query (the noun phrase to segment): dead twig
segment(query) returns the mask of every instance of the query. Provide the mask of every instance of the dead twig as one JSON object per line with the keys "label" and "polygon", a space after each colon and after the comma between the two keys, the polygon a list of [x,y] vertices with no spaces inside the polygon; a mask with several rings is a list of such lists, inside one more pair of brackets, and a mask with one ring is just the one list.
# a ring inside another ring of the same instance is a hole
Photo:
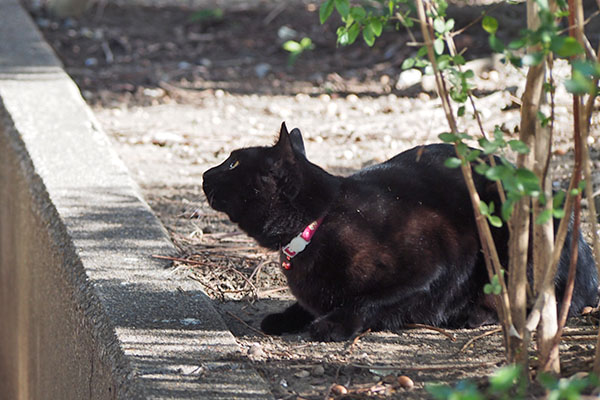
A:
{"label": "dead twig", "polygon": [[440,333],[448,338],[452,341],[456,341],[456,337],[452,334],[441,328],[436,327],[424,324],[418,324],[415,323],[411,324],[406,324],[405,326],[406,328],[417,329],[427,329],[435,331],[439,333]]}
{"label": "dead twig", "polygon": [[351,353],[353,349],[353,348],[359,341],[362,338],[371,332],[371,330],[370,328],[356,336],[351,342],[347,345],[346,350],[347,353]]}
{"label": "dead twig", "polygon": [[183,258],[170,256],[166,256],[154,254],[150,256],[153,258],[165,260],[181,262],[183,263],[197,265],[201,265],[205,264],[204,262],[200,261]]}
{"label": "dead twig", "polygon": [[502,328],[496,328],[494,329],[486,332],[482,334],[476,336],[470,339],[460,348],[456,354],[458,354],[462,352],[468,348],[471,344],[478,340],[496,333],[502,332]]}
{"label": "dead twig", "polygon": [[397,371],[395,370],[404,371],[429,371],[448,370],[456,368],[465,369],[473,369],[489,367],[495,366],[503,360],[499,360],[497,361],[492,361],[473,364],[460,365],[452,364],[423,366],[419,367],[401,366],[393,366],[371,365],[359,364],[355,363],[349,364],[353,367],[363,369],[372,369],[386,371]]}
{"label": "dead twig", "polygon": [[275,293],[287,290],[287,286],[282,286],[284,287],[279,287],[262,291],[258,292],[258,294],[259,296],[272,294]]}
{"label": "dead twig", "polygon": [[597,339],[597,335],[586,335],[588,336],[583,335],[585,336],[579,336],[567,337],[563,336],[561,337],[561,341],[594,341]]}

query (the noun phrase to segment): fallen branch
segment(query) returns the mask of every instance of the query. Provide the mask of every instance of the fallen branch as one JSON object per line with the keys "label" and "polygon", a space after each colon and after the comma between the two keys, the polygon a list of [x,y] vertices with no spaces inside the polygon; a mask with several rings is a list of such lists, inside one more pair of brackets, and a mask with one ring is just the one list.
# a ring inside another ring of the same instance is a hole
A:
{"label": "fallen branch", "polygon": [[496,328],[492,330],[491,330],[479,335],[472,338],[467,341],[456,354],[458,354],[462,352],[468,348],[473,343],[478,340],[496,333],[502,332],[502,328]]}
{"label": "fallen branch", "polygon": [[353,348],[359,341],[362,338],[371,332],[371,330],[370,328],[356,336],[349,344],[346,349],[346,352],[349,353],[351,352]]}
{"label": "fallen branch", "polygon": [[353,367],[363,369],[372,369],[386,371],[397,371],[395,370],[404,371],[428,371],[449,370],[453,368],[469,369],[469,368],[473,369],[478,368],[495,366],[499,363],[504,362],[501,360],[496,361],[492,361],[479,363],[475,364],[461,365],[451,364],[453,365],[438,365],[417,367],[403,366],[391,366],[371,365],[359,364],[355,363],[349,364]]}
{"label": "fallen branch", "polygon": [[406,324],[405,326],[406,328],[419,329],[427,329],[435,331],[439,333],[440,333],[448,338],[452,341],[456,341],[456,337],[448,332],[441,328],[436,327],[424,324],[410,323],[412,324]]}

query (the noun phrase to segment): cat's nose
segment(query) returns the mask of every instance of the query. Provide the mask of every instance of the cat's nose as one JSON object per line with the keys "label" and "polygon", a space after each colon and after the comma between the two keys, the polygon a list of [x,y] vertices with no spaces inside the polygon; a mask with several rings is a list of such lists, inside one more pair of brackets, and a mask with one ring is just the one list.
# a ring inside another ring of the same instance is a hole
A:
{"label": "cat's nose", "polygon": [[215,167],[209,169],[204,172],[202,177],[204,182],[206,182],[206,180],[210,180],[212,176],[216,173],[215,168]]}

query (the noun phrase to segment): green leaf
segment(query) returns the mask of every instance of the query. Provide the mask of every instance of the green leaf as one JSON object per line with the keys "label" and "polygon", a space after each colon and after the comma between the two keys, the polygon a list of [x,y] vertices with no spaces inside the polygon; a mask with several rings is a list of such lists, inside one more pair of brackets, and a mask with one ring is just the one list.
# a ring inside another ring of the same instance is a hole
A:
{"label": "green leaf", "polygon": [[366,14],[366,12],[364,8],[359,6],[355,6],[351,8],[349,13],[352,18],[357,21],[360,21],[365,18]]}
{"label": "green leaf", "polygon": [[469,150],[466,155],[465,157],[468,162],[472,162],[476,160],[480,156],[481,152],[482,151],[478,150],[474,149],[476,150]]}
{"label": "green leaf", "polygon": [[323,24],[330,16],[331,15],[334,8],[334,0],[327,0],[327,1],[321,4],[319,12],[320,23]]}
{"label": "green leaf", "polygon": [[553,198],[552,203],[553,208],[557,209],[557,208],[561,207],[563,203],[566,196],[566,194],[564,190],[560,190],[555,194]]}
{"label": "green leaf", "polygon": [[455,25],[455,23],[454,19],[448,19],[446,22],[445,31],[448,32],[452,31]]}
{"label": "green leaf", "polygon": [[485,175],[485,174],[490,167],[489,165],[484,163],[480,163],[474,167],[474,169],[477,173],[481,175]]}
{"label": "green leaf", "polygon": [[511,50],[518,50],[526,46],[527,42],[525,38],[520,38],[509,42],[509,43],[507,47]]}
{"label": "green leaf", "polygon": [[580,44],[575,38],[568,36],[554,36],[551,41],[550,49],[555,52],[558,57],[563,58],[569,58],[576,55],[581,54],[585,51]]}
{"label": "green leaf", "polygon": [[503,223],[500,217],[494,215],[490,215],[489,217],[488,215],[488,220],[491,225],[498,228],[502,227]]}
{"label": "green leaf", "polygon": [[447,159],[446,159],[444,163],[444,165],[448,168],[456,168],[460,167],[462,163],[460,159],[455,157],[451,157]]}
{"label": "green leaf", "polygon": [[523,65],[522,58],[520,57],[515,56],[513,53],[509,53],[508,56],[508,58],[510,62],[513,66],[517,68],[521,68]]}
{"label": "green leaf", "polygon": [[565,81],[564,84],[568,92],[575,94],[580,94],[580,95],[584,94],[591,93],[595,90],[595,86],[593,84],[592,80],[580,75],[576,76],[574,72],[572,79]]}
{"label": "green leaf", "polygon": [[455,65],[465,65],[466,62],[464,57],[460,54],[458,54],[454,56],[453,61]]}
{"label": "green leaf", "polygon": [[437,55],[439,55],[443,54],[444,48],[445,48],[444,41],[440,38],[439,38],[435,40],[433,44],[434,50]]}
{"label": "green leaf", "polygon": [[465,107],[466,106],[462,105],[458,108],[457,112],[457,116],[460,117],[464,116],[465,112]]}
{"label": "green leaf", "polygon": [[495,35],[496,34],[493,34],[489,36],[488,40],[490,47],[494,52],[501,53],[503,52],[505,47],[504,46],[503,42],[498,39]]}
{"label": "green leaf", "polygon": [[450,386],[441,384],[436,384],[426,383],[425,386],[426,391],[432,395],[434,399],[439,400],[445,400],[453,398],[454,390]]}
{"label": "green leaf", "polygon": [[289,52],[293,53],[297,53],[302,51],[303,49],[301,44],[295,41],[291,40],[287,41],[282,45],[283,49]]}
{"label": "green leaf", "polygon": [[353,23],[348,29],[348,44],[351,44],[355,42],[357,38],[360,33],[360,27],[358,23]]}
{"label": "green leaf", "polygon": [[489,379],[491,388],[493,392],[500,393],[508,393],[517,383],[520,378],[521,380],[521,367],[513,365],[509,365],[501,368],[496,371]]}
{"label": "green leaf", "polygon": [[512,140],[508,141],[508,144],[512,150],[520,154],[528,154],[530,150],[527,145],[523,142],[519,140]]}
{"label": "green leaf", "polygon": [[588,60],[584,61],[576,60],[572,62],[573,69],[582,75],[587,76],[600,77],[600,64]]}
{"label": "green leaf", "polygon": [[533,182],[538,183],[538,179],[535,173],[532,171],[526,168],[518,168],[516,172],[516,175],[521,181],[526,182]]}
{"label": "green leaf", "polygon": [[487,15],[483,18],[482,22],[482,26],[485,31],[494,36],[498,28],[498,24],[497,20],[493,17]]}
{"label": "green leaf", "polygon": [[455,134],[446,132],[447,133],[443,133],[438,136],[439,139],[446,143],[454,143],[458,141],[459,141],[460,138],[456,135]]}
{"label": "green leaf", "polygon": [[[488,295],[492,294],[493,290],[493,286],[492,285],[488,283],[489,284],[485,284],[483,289],[484,293]],[[448,399],[449,397],[445,398]]]}
{"label": "green leaf", "polygon": [[483,137],[477,141],[481,147],[486,155],[494,153],[498,148],[498,144],[489,140]]}
{"label": "green leaf", "polygon": [[366,24],[368,25],[365,25],[362,32],[363,36],[363,39],[368,46],[372,47],[374,44],[375,40],[375,36],[372,29],[371,24]]}
{"label": "green leaf", "polygon": [[350,41],[349,32],[348,28],[344,26],[340,26],[336,31],[337,39],[337,41],[340,45],[345,46],[350,44]]}
{"label": "green leaf", "polygon": [[445,54],[443,54],[437,58],[438,67],[440,70],[444,70],[450,67],[450,63],[452,59],[449,55]]}
{"label": "green leaf", "polygon": [[313,47],[311,38],[305,37],[302,40],[301,38],[300,44],[303,50],[312,48]]}
{"label": "green leaf", "polygon": [[438,9],[437,8],[438,15],[446,16],[446,10],[448,6],[448,3],[444,0],[438,0],[436,1],[437,5]]}
{"label": "green leaf", "polygon": [[571,64],[573,66],[571,79],[565,82],[565,86],[569,92],[576,94],[594,93],[596,89],[591,78],[592,76],[597,77],[600,75],[600,67],[597,63],[593,63],[585,61],[575,61]]}
{"label": "green leaf", "polygon": [[480,201],[479,204],[479,210],[481,214],[485,216],[489,215],[489,210],[488,206],[484,201]]}
{"label": "green leaf", "polygon": [[413,58],[408,58],[404,60],[401,66],[402,70],[405,70],[413,68],[415,64],[415,59]]}
{"label": "green leaf", "polygon": [[433,24],[434,30],[439,34],[444,34],[446,31],[446,25],[445,21],[441,18],[440,19],[439,17],[434,19]]}
{"label": "green leaf", "polygon": [[546,127],[550,121],[551,117],[546,116],[542,111],[538,111],[537,114],[537,116],[540,121],[540,123],[542,127]]}
{"label": "green leaf", "polygon": [[506,166],[502,165],[496,165],[492,167],[491,167],[487,170],[485,174],[486,178],[490,180],[495,181],[502,179],[509,172]]}
{"label": "green leaf", "polygon": [[350,7],[349,0],[334,0],[336,9],[343,19],[346,19],[348,16],[350,11]]}
{"label": "green leaf", "polygon": [[374,19],[372,20],[371,21],[371,27],[376,37],[378,37],[381,35],[383,27],[383,25],[380,19]]}
{"label": "green leaf", "polygon": [[457,153],[458,154],[463,157],[466,157],[469,151],[469,147],[464,143],[461,142],[456,145],[456,149]]}
{"label": "green leaf", "polygon": [[421,46],[423,47],[420,47],[417,53],[417,57],[425,57],[427,54],[427,47],[425,46]]}

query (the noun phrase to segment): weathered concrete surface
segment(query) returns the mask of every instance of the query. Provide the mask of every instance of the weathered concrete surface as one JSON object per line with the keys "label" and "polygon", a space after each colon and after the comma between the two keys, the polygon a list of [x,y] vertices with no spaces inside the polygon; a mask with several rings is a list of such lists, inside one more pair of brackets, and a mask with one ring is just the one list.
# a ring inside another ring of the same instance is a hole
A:
{"label": "weathered concrete surface", "polygon": [[174,253],[174,249],[161,225],[144,202],[122,163],[115,154],[77,90],[16,0],[0,0],[0,397],[8,399],[219,398],[271,398],[267,386],[251,367],[235,360],[240,349],[205,295],[190,281],[149,256]]}

